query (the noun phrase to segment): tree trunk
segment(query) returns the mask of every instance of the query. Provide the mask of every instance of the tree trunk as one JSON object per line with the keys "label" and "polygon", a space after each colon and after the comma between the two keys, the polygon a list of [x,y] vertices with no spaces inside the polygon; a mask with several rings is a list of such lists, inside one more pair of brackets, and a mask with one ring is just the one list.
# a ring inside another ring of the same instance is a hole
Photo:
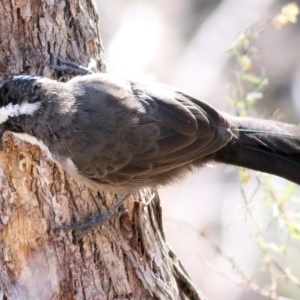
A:
{"label": "tree trunk", "polygon": [[[84,236],[79,241],[75,239],[75,232],[71,230],[55,230],[59,225],[80,222],[91,216],[107,211],[116,200],[115,195],[92,191],[78,185],[58,166],[47,159],[44,153],[36,147],[13,138],[9,133],[4,136],[4,149],[0,153],[0,195],[1,207],[0,220],[1,224],[0,237],[0,280],[3,299],[43,299],[191,299],[203,299],[191,284],[180,263],[165,242],[162,226],[159,199],[155,191],[144,190],[135,195],[131,195],[126,205],[129,211],[120,218],[109,222]],[[0,76],[5,79],[17,74],[35,74],[60,79],[58,75],[64,75],[54,71],[51,67],[59,56],[87,66],[90,58],[97,59],[100,72],[105,70],[98,27],[98,17],[91,0],[2,0],[0,4]],[[151,199],[149,206],[142,203],[146,203]]]}

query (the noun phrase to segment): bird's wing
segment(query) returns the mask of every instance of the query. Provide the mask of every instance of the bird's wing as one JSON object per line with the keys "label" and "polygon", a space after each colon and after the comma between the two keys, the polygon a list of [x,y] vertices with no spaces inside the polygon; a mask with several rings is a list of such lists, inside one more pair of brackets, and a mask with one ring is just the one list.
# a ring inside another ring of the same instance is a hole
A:
{"label": "bird's wing", "polygon": [[[227,121],[215,110],[207,104],[166,86],[154,83],[141,83],[131,82],[132,95],[142,109],[132,115],[138,117],[138,123],[127,132],[127,143],[134,144],[130,159],[125,160],[116,167],[107,166],[104,172],[98,170],[102,168],[99,163],[89,164],[89,170],[81,170],[83,175],[101,183],[105,183],[138,186],[162,184],[174,179],[172,177],[196,160],[201,163],[211,153],[216,151],[226,144],[231,139],[233,134]],[[116,158],[117,154],[112,152],[115,161],[122,162],[122,157]],[[124,97],[121,90],[119,98],[124,102]],[[146,136],[150,132],[157,132],[157,134]],[[123,114],[130,113],[125,110]]]}

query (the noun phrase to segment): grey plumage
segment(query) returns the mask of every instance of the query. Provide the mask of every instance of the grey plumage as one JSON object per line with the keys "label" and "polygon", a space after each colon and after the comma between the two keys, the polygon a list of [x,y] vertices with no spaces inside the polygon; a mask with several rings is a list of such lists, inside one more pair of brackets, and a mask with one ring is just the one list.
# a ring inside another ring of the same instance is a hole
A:
{"label": "grey plumage", "polygon": [[1,132],[10,131],[30,141],[28,135],[42,142],[49,151],[53,159],[60,164],[76,179],[97,189],[107,189],[116,192],[125,192],[148,186],[164,185],[180,177],[188,171],[210,161],[216,161],[244,166],[253,169],[272,173],[300,183],[300,175],[293,169],[300,166],[300,130],[298,126],[264,120],[232,117],[219,112],[207,104],[173,88],[150,81],[131,80],[108,74],[94,74],[74,78],[66,83],[43,78],[26,76],[13,78],[3,83],[0,89],[0,108],[23,103],[41,103],[35,111],[23,113],[9,116],[0,126]]}

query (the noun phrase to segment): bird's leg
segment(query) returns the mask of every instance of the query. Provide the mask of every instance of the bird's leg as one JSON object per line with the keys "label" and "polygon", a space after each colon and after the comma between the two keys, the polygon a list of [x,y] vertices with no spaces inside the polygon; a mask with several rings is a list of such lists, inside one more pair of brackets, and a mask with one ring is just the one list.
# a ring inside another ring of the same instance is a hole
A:
{"label": "bird's leg", "polygon": [[58,229],[67,230],[83,230],[78,234],[76,234],[77,239],[81,238],[96,227],[98,227],[102,225],[108,221],[119,217],[124,214],[127,210],[125,208],[121,208],[118,212],[117,210],[124,202],[124,201],[128,199],[129,195],[129,194],[125,195],[122,195],[118,196],[118,199],[116,203],[105,213],[103,213],[97,216],[94,216],[87,220],[83,222],[72,224],[61,225],[56,227],[55,230],[60,230]]}
{"label": "bird's leg", "polygon": [[91,62],[88,67],[84,67],[74,62],[68,61],[62,58],[63,57],[58,57],[57,59],[60,64],[61,65],[57,65],[55,64],[50,66],[55,70],[69,74],[82,75],[94,74],[94,73],[91,69],[94,67]]}

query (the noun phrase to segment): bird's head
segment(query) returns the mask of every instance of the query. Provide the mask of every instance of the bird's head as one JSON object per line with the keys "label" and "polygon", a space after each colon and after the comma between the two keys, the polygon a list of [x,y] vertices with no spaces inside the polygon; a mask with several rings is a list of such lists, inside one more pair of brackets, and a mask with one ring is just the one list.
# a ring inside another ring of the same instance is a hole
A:
{"label": "bird's head", "polygon": [[10,79],[1,82],[0,85],[0,143],[3,135],[6,131],[12,130],[17,132],[20,131],[20,121],[27,116],[31,116],[38,111],[41,105],[41,99],[39,91],[39,83],[42,79],[41,77],[24,75],[20,76],[16,76]]}

